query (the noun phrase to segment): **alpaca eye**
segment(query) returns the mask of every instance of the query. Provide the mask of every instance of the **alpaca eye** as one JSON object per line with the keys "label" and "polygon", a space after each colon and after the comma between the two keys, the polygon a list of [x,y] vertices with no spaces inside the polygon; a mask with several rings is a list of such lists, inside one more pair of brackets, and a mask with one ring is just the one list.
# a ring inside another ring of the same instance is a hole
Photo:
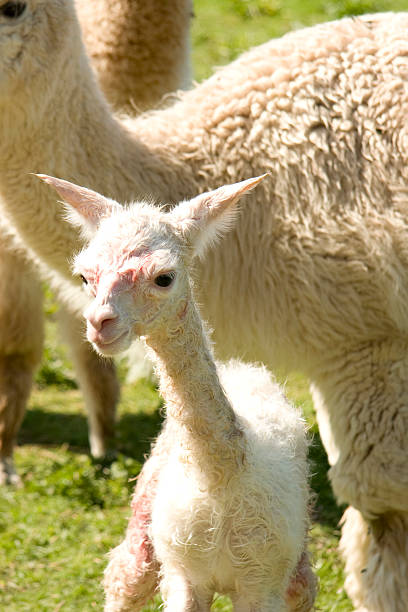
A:
{"label": "alpaca eye", "polygon": [[8,1],[4,5],[0,7],[0,14],[10,19],[15,19],[21,16],[24,12],[26,8],[26,3],[22,2],[18,2]]}
{"label": "alpaca eye", "polygon": [[88,283],[87,279],[81,274],[80,277],[84,285],[87,285]]}
{"label": "alpaca eye", "polygon": [[170,273],[166,273],[158,275],[154,280],[154,282],[157,286],[162,287],[166,287],[170,286],[173,281],[175,277],[175,273],[173,272],[168,272]]}

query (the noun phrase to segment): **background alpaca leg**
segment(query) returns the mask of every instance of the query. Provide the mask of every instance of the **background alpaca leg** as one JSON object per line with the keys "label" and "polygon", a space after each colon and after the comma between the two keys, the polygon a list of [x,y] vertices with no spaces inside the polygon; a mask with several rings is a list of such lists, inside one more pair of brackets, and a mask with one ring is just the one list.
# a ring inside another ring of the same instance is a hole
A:
{"label": "background alpaca leg", "polygon": [[399,612],[406,609],[408,598],[408,470],[407,465],[408,445],[408,345],[402,339],[367,343],[345,353],[334,356],[321,367],[312,390],[322,439],[327,450],[331,466],[330,475],[334,491],[340,502],[348,502],[353,508],[347,511],[343,528],[342,547],[346,559],[347,591],[357,608],[371,612]]}
{"label": "background alpaca leg", "polygon": [[27,400],[31,389],[33,376],[41,357],[43,336],[42,290],[36,272],[28,262],[16,253],[12,254],[7,243],[7,238],[5,234],[1,236],[0,249],[0,319],[3,323],[0,327],[0,484],[9,483],[17,484],[19,479],[14,469],[12,455],[16,437],[25,412]]}
{"label": "background alpaca leg", "polygon": [[383,515],[376,519],[365,521],[360,512],[351,507],[344,513],[341,543],[341,550],[345,558],[347,577],[345,585],[348,592],[359,612],[405,612],[407,608],[408,594],[408,514],[391,513]]}
{"label": "background alpaca leg", "polygon": [[109,440],[113,438],[114,432],[116,405],[119,398],[119,386],[116,376],[114,362],[99,357],[86,340],[83,321],[62,305],[57,316],[62,334],[69,348],[69,353],[75,366],[76,376],[82,390],[88,415],[89,429],[89,438],[91,453],[94,457],[102,457],[106,453]]}

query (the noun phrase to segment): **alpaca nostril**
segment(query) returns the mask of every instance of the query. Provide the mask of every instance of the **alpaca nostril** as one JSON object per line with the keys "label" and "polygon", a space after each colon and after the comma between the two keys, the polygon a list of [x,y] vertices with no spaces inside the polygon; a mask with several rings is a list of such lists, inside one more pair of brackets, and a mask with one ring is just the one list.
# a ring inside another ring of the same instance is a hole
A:
{"label": "alpaca nostril", "polygon": [[113,315],[106,317],[100,322],[100,326],[99,331],[103,330],[106,325],[113,320],[117,318],[117,315]]}
{"label": "alpaca nostril", "polygon": [[114,312],[110,310],[109,311],[103,310],[98,310],[100,311],[95,311],[91,313],[87,313],[86,317],[88,321],[96,331],[100,332],[112,321],[118,318],[118,315]]}

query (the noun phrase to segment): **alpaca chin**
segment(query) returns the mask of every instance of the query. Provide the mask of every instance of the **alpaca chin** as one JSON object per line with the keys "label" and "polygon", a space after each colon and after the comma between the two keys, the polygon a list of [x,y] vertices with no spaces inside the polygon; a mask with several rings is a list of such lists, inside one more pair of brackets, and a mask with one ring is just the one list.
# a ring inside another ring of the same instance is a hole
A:
{"label": "alpaca chin", "polygon": [[130,332],[127,329],[124,333],[110,343],[98,343],[93,340],[92,344],[97,353],[105,357],[112,357],[117,354],[123,352],[128,349],[131,343],[132,339]]}

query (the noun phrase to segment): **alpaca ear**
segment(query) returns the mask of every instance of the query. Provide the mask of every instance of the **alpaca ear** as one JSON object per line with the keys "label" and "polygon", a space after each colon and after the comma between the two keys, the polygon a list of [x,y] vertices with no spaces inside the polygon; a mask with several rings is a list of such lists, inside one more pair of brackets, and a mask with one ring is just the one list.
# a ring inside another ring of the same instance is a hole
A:
{"label": "alpaca ear", "polygon": [[242,196],[261,182],[268,174],[264,174],[238,183],[223,186],[213,191],[201,194],[191,200],[182,202],[169,213],[173,225],[193,247],[195,255],[202,256],[207,248],[211,246],[222,234],[230,229],[234,223],[237,211],[236,203]]}
{"label": "alpaca ear", "polygon": [[54,188],[62,199],[66,209],[66,217],[69,222],[80,227],[86,234],[95,232],[99,225],[101,219],[111,215],[113,211],[119,209],[120,205],[113,200],[107,198],[96,192],[61,179],[42,174],[36,174],[37,177]]}

